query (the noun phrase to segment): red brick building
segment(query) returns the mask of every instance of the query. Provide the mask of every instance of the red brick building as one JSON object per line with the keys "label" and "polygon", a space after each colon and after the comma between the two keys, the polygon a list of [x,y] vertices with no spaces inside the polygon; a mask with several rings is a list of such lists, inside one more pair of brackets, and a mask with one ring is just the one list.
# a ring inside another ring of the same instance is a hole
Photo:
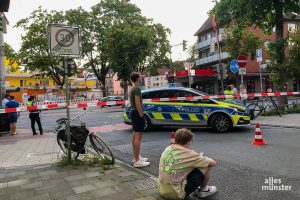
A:
{"label": "red brick building", "polygon": [[[217,36],[212,24],[211,19],[207,19],[204,23],[194,35],[198,37],[197,41],[196,48],[198,52],[198,59],[196,62],[196,69],[214,70],[219,61],[219,58],[217,46]],[[248,58],[246,67],[247,73],[244,77],[244,84],[249,92],[260,92],[260,82],[259,65],[256,60],[252,60]],[[192,87],[200,90],[207,93],[211,94],[215,94],[220,93],[221,89],[221,84],[215,75],[210,75],[202,77],[194,76]],[[262,47],[263,51],[263,63],[268,63],[269,61],[266,51],[267,44],[271,41],[275,41],[275,31],[270,35],[265,35],[260,28],[249,27],[249,31],[251,31],[258,35],[263,43]],[[300,17],[292,18],[287,15],[284,24],[284,35],[285,37],[290,33],[300,28]],[[237,58],[231,58],[229,53],[223,50],[223,38],[224,28],[219,28],[220,54],[222,64],[226,61],[231,60]],[[227,65],[227,70],[228,78],[224,82],[225,88],[227,84],[240,84],[240,77],[231,73]],[[269,80],[269,74],[266,69],[262,69],[262,77],[263,92],[265,92],[267,88],[271,86],[275,89],[273,85]],[[287,83],[288,91],[299,91],[299,80],[291,79]]]}

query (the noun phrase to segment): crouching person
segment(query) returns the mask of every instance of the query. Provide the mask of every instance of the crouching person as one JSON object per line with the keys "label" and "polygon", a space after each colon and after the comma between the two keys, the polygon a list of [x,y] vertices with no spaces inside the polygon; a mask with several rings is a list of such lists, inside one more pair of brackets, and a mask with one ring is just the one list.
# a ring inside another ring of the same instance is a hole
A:
{"label": "crouching person", "polygon": [[197,197],[202,198],[215,194],[217,190],[215,186],[207,186],[210,176],[210,172],[211,168],[217,164],[213,159],[206,157],[200,155],[193,150],[189,149],[194,137],[194,135],[190,130],[186,129],[178,129],[175,134],[175,144],[168,146],[161,155],[159,167],[159,177],[158,188],[161,195],[166,198],[173,199],[183,199],[193,193],[193,195]]}

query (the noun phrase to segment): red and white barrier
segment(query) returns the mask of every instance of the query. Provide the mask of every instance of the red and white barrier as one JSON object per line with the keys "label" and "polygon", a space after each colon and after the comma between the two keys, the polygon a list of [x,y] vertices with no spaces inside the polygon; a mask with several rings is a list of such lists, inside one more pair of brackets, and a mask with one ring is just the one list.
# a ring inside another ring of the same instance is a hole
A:
{"label": "red and white barrier", "polygon": [[[159,98],[147,99],[143,99],[143,102],[155,102],[170,101],[187,100],[191,101],[207,99],[216,99],[239,98],[246,98],[244,99],[251,97],[268,97],[289,96],[300,95],[300,92],[276,92],[274,93],[253,93],[245,94],[223,95],[201,96],[176,97],[168,98]],[[21,112],[32,110],[44,110],[60,108],[66,108],[68,104],[64,101],[59,101],[54,103],[52,102],[46,102],[43,104],[39,104],[36,106],[25,106],[16,108],[12,108],[0,109],[0,113]],[[118,105],[122,105],[126,103],[124,100],[114,101],[106,101],[102,102],[97,99],[89,99],[87,100],[74,100],[70,101],[69,108],[76,108],[97,107],[101,107]]]}

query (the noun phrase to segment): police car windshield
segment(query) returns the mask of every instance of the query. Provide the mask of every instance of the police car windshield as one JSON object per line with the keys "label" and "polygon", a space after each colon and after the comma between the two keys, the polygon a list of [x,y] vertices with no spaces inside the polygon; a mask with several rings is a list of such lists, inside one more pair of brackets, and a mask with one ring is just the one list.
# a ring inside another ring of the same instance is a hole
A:
{"label": "police car windshield", "polygon": [[195,93],[199,94],[199,96],[209,96],[209,94],[205,93],[195,89],[191,88],[187,89]]}

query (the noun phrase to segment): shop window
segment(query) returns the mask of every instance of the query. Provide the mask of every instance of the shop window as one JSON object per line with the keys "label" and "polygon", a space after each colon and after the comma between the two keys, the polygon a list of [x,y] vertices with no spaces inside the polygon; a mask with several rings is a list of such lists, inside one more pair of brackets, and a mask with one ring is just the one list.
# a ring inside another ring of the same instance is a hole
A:
{"label": "shop window", "polygon": [[247,88],[246,86],[247,90],[247,93],[255,93],[255,81],[253,80],[247,80]]}

